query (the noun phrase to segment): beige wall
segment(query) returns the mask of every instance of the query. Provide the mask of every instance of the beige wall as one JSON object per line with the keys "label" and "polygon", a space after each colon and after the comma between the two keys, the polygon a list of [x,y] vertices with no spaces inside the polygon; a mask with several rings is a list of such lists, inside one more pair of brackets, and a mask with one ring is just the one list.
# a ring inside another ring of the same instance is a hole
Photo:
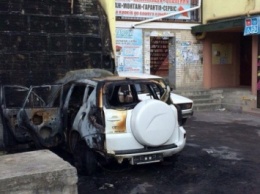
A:
{"label": "beige wall", "polygon": [[203,0],[203,22],[204,24],[208,22],[210,20],[214,20],[224,18],[234,17],[242,15],[253,14],[260,13],[260,0]]}
{"label": "beige wall", "polygon": [[115,57],[115,0],[99,0],[99,1],[106,12],[108,17],[110,28],[112,42],[114,53],[113,53]]}
{"label": "beige wall", "polygon": [[169,40],[174,38],[176,42],[174,46],[175,47],[174,52],[170,46],[169,53],[169,75],[168,79],[170,86],[176,89],[197,89],[203,87],[203,76],[202,53],[202,42],[196,40],[194,36],[190,32],[190,30],[169,30],[149,29],[145,29],[144,32],[144,63],[145,73],[151,73],[146,70],[150,71],[150,37],[153,36],[165,37],[169,37]]}

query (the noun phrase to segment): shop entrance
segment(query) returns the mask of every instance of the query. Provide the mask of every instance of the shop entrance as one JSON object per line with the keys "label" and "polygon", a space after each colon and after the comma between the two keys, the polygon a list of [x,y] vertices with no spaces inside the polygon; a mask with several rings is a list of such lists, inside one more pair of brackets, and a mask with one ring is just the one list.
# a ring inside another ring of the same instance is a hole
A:
{"label": "shop entrance", "polygon": [[169,74],[169,38],[167,37],[150,37],[150,71],[152,75],[157,75],[163,77],[170,75]]}
{"label": "shop entrance", "polygon": [[252,74],[252,36],[243,36],[241,39],[240,64],[240,86],[251,86]]}

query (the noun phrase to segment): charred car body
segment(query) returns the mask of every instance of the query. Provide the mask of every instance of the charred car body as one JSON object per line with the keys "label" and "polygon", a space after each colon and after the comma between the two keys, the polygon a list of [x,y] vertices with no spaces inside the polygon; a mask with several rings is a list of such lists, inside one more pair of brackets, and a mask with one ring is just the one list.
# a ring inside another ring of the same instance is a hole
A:
{"label": "charred car body", "polygon": [[[21,143],[28,143],[32,142],[41,147],[45,147],[49,148],[59,146],[64,147],[74,155],[75,161],[75,166],[80,170],[89,174],[93,172],[101,158],[106,160],[110,158],[116,159],[120,163],[126,159],[132,164],[142,164],[162,161],[164,157],[170,156],[182,150],[186,141],[186,133],[182,125],[181,118],[181,112],[173,103],[170,97],[170,89],[165,83],[163,79],[153,79],[130,77],[106,76],[106,77],[86,79],[77,79],[61,84],[49,86],[32,87],[28,90],[25,88],[17,86],[4,86],[1,88],[2,102],[2,119],[5,126],[5,145],[6,147]],[[17,106],[10,102],[9,94],[15,96],[12,90],[19,92],[26,93],[22,106],[18,107],[21,102],[17,102]],[[143,99],[144,93],[150,99]]]}

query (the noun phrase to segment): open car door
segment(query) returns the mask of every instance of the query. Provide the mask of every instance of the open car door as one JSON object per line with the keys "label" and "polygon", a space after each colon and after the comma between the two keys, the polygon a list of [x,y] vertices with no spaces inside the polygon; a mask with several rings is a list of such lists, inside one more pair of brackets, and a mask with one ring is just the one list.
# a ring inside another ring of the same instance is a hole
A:
{"label": "open car door", "polygon": [[[58,94],[63,93],[62,86],[58,85],[46,85],[42,86],[32,86],[30,89],[22,107],[18,113],[18,122],[20,127],[24,129],[29,133],[31,138],[37,146],[42,147],[46,147],[48,148],[57,146],[64,140],[63,135],[62,126],[61,103],[61,96],[63,96]],[[58,98],[54,98],[54,96],[59,96]],[[55,99],[55,101],[52,100]]]}
{"label": "open car door", "polygon": [[5,86],[1,86],[0,94],[1,106],[0,111],[1,115],[2,127],[2,137],[3,141],[2,146],[4,149],[8,149],[13,148],[19,144],[21,144],[29,142],[30,140],[29,134],[25,131],[23,129],[19,128],[17,117],[17,115],[23,104],[29,91],[29,88],[23,86],[13,85],[3,85]]}
{"label": "open car door", "polygon": [[59,85],[33,86],[29,88],[21,86],[7,86],[3,86],[1,89],[1,114],[3,122],[4,134],[4,147],[7,148],[14,147],[20,144],[27,144],[32,142],[39,147],[52,147],[56,146],[61,143],[63,139],[62,130],[60,110],[61,99],[55,100],[57,101],[51,103],[52,106],[49,105],[53,95],[62,92],[62,87]]}

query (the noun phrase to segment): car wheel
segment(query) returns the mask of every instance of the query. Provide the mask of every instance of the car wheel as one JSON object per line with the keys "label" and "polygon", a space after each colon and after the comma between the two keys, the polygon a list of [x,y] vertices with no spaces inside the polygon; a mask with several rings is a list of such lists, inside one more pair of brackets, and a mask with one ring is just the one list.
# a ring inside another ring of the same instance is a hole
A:
{"label": "car wheel", "polygon": [[141,102],[136,106],[132,112],[131,123],[131,127],[133,134],[137,141],[143,145],[150,146],[158,146],[162,145],[168,141],[171,137],[176,127],[177,121],[174,111],[169,105],[161,101],[157,100],[152,100],[148,99],[150,100],[145,100]]}
{"label": "car wheel", "polygon": [[96,172],[97,168],[97,161],[96,156],[93,150],[90,149],[83,140],[76,142],[75,148],[73,151],[74,160],[74,164],[77,169],[78,173],[81,174],[86,175],[90,175]]}
{"label": "car wheel", "polygon": [[184,125],[186,123],[187,119],[188,118],[182,118],[182,125]]}
{"label": "car wheel", "polygon": [[69,136],[68,145],[69,143],[68,147],[70,152],[73,153],[73,151],[74,151],[77,144],[80,140],[81,138],[79,133],[74,131],[71,131],[69,134]]}

